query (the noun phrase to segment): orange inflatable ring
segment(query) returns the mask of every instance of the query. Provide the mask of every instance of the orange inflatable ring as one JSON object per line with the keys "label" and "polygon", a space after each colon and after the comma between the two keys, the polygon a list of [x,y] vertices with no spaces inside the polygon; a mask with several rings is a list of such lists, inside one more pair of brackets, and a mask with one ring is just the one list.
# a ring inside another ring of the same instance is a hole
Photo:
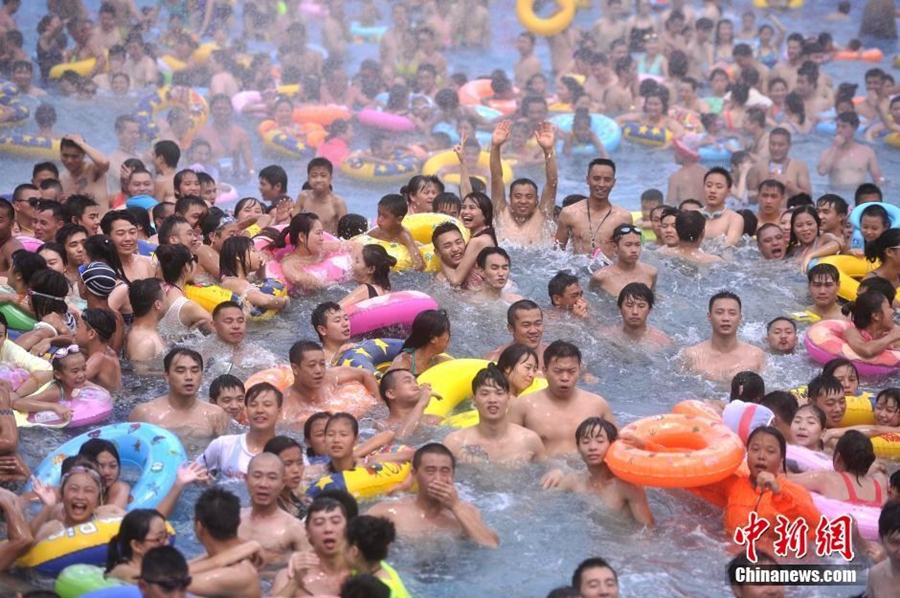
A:
{"label": "orange inflatable ring", "polygon": [[259,383],[265,382],[271,384],[283,392],[293,383],[293,374],[290,365],[280,365],[275,367],[258,372],[250,376],[245,382],[245,388],[249,388]]}
{"label": "orange inflatable ring", "polygon": [[[502,100],[484,99],[493,97],[493,91],[491,87],[491,81],[488,79],[477,79],[467,83],[460,87],[458,92],[460,103],[468,106],[485,105],[500,112],[505,115],[509,115],[515,113],[518,108],[516,100]],[[514,87],[514,91],[519,92]]]}
{"label": "orange inflatable ring", "polygon": [[631,434],[645,443],[645,447],[640,449],[620,441],[613,442],[605,458],[605,462],[616,476],[628,482],[641,485],[668,488],[688,488],[708,485],[723,480],[735,472],[743,461],[745,450],[740,438],[723,423],[703,417],[675,414],[665,414],[641,419],[623,428],[619,434]]}
{"label": "orange inflatable ring", "polygon": [[[352,414],[358,419],[370,412],[379,402],[376,397],[372,396],[360,382],[349,382],[340,385],[338,389],[327,399],[318,406],[319,410],[334,412],[342,411]],[[284,393],[293,384],[294,378],[291,366],[286,364],[282,364],[275,367],[255,373],[245,381],[245,388],[250,389],[253,385],[263,382],[268,382]]]}
{"label": "orange inflatable ring", "polygon": [[871,48],[860,52],[848,51],[838,52],[832,57],[837,60],[856,60],[868,62],[879,62],[884,58],[884,54],[882,50],[877,48]]}
{"label": "orange inflatable ring", "polygon": [[351,113],[346,107],[335,105],[309,105],[297,107],[294,111],[293,116],[293,120],[298,123],[316,123],[326,127],[331,124],[336,120],[341,119],[347,120],[351,118]]}
{"label": "orange inflatable ring", "polygon": [[718,411],[715,407],[705,401],[697,400],[685,400],[675,405],[672,409],[672,413],[676,414],[707,418],[718,421],[722,421],[722,413]]}

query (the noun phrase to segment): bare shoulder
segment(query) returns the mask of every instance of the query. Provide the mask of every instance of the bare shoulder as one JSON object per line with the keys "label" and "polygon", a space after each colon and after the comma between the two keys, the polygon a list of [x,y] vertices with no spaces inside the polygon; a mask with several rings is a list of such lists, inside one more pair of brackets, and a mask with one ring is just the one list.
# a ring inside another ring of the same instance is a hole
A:
{"label": "bare shoulder", "polygon": [[612,214],[614,218],[619,219],[621,218],[624,221],[628,223],[633,223],[633,217],[631,212],[620,206],[616,205],[612,205]]}
{"label": "bare shoulder", "polygon": [[532,430],[516,424],[510,424],[510,429],[515,436],[521,441],[528,444],[538,443],[542,445],[543,442],[539,434],[538,434]]}

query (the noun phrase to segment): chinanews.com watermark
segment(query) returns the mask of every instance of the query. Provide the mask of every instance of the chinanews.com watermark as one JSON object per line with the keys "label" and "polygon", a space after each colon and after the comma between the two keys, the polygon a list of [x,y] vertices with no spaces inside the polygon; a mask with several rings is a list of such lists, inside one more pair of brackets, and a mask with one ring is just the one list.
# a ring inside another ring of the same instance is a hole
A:
{"label": "chinanews.com watermark", "polygon": [[775,525],[771,526],[769,521],[760,517],[754,512],[749,513],[747,526],[735,528],[733,539],[735,543],[744,547],[746,556],[750,564],[735,569],[735,582],[744,585],[787,585],[794,586],[817,585],[858,585],[860,574],[864,567],[847,564],[784,564],[772,563],[768,558],[759,560],[756,545],[770,529],[775,538],[772,547],[776,557],[802,559],[810,552],[810,538],[814,546],[814,553],[821,558],[839,556],[849,564],[854,558],[851,534],[853,522],[847,514],[830,519],[822,516],[813,531],[804,519],[790,520],[782,515],[777,515]]}

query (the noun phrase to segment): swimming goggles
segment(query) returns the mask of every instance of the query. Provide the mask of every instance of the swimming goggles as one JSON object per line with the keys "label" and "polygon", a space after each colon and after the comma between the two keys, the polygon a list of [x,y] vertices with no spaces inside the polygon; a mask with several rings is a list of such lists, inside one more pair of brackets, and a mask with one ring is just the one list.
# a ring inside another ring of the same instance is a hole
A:
{"label": "swimming goggles", "polygon": [[612,236],[613,240],[617,240],[623,236],[629,234],[636,234],[640,236],[642,232],[639,228],[633,225],[619,225],[615,230]]}
{"label": "swimming goggles", "polygon": [[61,359],[67,357],[68,355],[81,353],[80,348],[77,344],[73,344],[66,347],[61,348],[55,351],[52,356],[52,360]]}

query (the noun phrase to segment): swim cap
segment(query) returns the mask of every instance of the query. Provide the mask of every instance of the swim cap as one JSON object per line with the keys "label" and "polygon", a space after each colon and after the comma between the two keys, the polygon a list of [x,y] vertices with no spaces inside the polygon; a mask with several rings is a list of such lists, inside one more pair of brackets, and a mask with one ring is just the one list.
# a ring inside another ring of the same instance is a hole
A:
{"label": "swim cap", "polygon": [[735,400],[728,404],[723,411],[723,420],[726,425],[741,438],[742,442],[746,443],[749,436],[756,428],[769,425],[774,418],[774,413],[767,407],[758,404]]}
{"label": "swim cap", "polygon": [[94,295],[101,298],[107,298],[116,286],[117,276],[115,271],[108,265],[102,262],[92,262],[85,267],[81,275],[86,289]]}

